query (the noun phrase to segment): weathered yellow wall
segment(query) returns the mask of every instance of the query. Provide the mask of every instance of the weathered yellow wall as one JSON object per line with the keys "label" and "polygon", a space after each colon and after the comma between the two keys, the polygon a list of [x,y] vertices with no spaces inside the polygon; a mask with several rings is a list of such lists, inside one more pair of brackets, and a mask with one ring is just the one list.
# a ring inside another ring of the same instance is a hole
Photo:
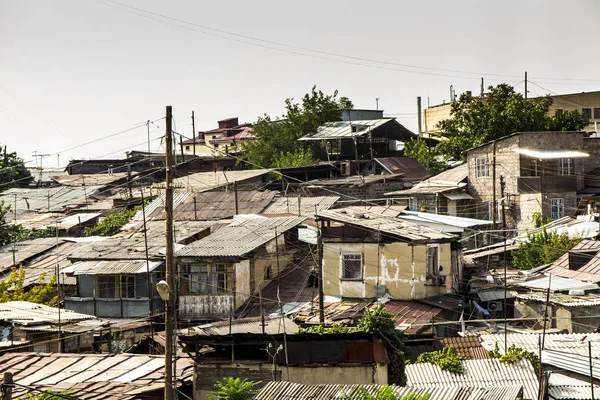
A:
{"label": "weathered yellow wall", "polygon": [[427,108],[423,110],[423,115],[422,128],[424,133],[432,133],[440,131],[436,124],[444,120],[450,119],[451,103],[446,104]]}
{"label": "weathered yellow wall", "polygon": [[[396,299],[403,299],[422,298],[447,292],[445,286],[431,285],[426,285],[427,261],[427,245],[421,245],[411,246],[404,243],[393,243],[380,246],[375,243],[325,243],[323,249],[324,295],[340,296],[350,298],[372,298],[376,296],[376,284],[384,285],[392,297]],[[362,281],[351,281],[341,280],[341,252],[352,252],[363,253],[364,272]],[[449,243],[439,244],[439,265],[443,267],[442,275],[451,275],[451,249]]]}
{"label": "weathered yellow wall", "polygon": [[251,293],[250,280],[250,260],[244,260],[234,265],[235,283],[235,307],[236,309],[242,305],[249,297]]}

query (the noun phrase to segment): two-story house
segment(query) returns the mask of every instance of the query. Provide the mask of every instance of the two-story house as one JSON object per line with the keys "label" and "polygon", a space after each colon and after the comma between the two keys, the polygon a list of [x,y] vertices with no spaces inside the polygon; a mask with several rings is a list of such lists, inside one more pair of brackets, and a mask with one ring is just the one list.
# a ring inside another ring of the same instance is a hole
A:
{"label": "two-story house", "polygon": [[239,118],[235,117],[218,121],[218,128],[206,131],[199,131],[197,137],[182,142],[185,153],[192,153],[200,155],[213,154],[211,155],[225,154],[237,151],[247,142],[255,139],[251,124],[239,124]]}
{"label": "two-story house", "polygon": [[589,167],[587,145],[592,143],[586,142],[582,132],[521,132],[472,148],[467,152],[468,176],[468,190],[477,203],[476,218],[492,220],[492,201],[497,203],[495,220],[502,221],[502,204],[504,204],[507,228],[520,230],[534,228],[534,217],[539,215],[543,220],[556,219],[575,213],[577,205],[577,192],[584,187],[584,170]]}
{"label": "two-story house", "polygon": [[319,211],[316,218],[321,222],[323,249],[322,259],[323,283],[323,291],[325,295],[346,298],[376,298],[388,295],[394,299],[402,300],[419,299],[458,290],[462,276],[461,247],[456,236],[414,223],[389,216],[367,211],[363,212],[354,208]]}
{"label": "two-story house", "polygon": [[297,226],[304,221],[307,217],[278,217],[268,218],[256,216],[256,217],[230,223],[208,236],[179,249],[175,254],[179,272],[178,291],[179,314],[182,319],[193,320],[214,320],[232,316],[243,304],[280,273],[288,265],[293,261],[294,247],[298,247],[298,237]]}

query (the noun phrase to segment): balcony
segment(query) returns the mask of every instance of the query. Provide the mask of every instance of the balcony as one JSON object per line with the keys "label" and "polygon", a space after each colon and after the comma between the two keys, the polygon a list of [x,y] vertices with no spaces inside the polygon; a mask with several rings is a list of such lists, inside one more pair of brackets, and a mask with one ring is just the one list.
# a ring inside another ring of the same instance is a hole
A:
{"label": "balcony", "polygon": [[518,191],[520,193],[537,193],[544,192],[548,193],[559,192],[577,192],[577,180],[576,176],[545,176],[543,177],[517,177]]}

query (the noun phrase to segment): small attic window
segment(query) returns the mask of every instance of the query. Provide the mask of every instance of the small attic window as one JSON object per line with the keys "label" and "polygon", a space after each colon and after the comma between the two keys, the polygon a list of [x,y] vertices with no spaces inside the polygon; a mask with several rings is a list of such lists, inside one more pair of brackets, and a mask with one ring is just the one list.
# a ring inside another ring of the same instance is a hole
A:
{"label": "small attic window", "polygon": [[569,261],[568,268],[571,270],[577,270],[582,267],[590,261],[597,253],[596,251],[590,252],[586,252],[576,251],[578,252],[570,251],[569,254]]}

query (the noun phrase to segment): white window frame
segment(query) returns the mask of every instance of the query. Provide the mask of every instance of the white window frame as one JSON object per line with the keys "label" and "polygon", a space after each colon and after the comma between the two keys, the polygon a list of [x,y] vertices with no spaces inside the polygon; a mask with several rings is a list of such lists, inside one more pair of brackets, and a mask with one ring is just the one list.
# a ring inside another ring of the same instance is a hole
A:
{"label": "white window frame", "polygon": [[479,157],[475,157],[475,166],[476,178],[489,178],[489,161],[487,156],[483,156]]}
{"label": "white window frame", "polygon": [[[362,281],[364,277],[364,257],[363,253],[359,252],[341,252],[340,255],[340,275],[341,273],[340,279],[346,281]],[[344,265],[345,257],[357,257],[358,255],[361,264],[360,267],[360,277],[345,277],[345,270]]]}
{"label": "white window frame", "polygon": [[551,201],[551,219],[554,220],[564,217],[565,213],[564,212],[564,198],[552,198]]}
{"label": "white window frame", "polygon": [[559,175],[564,176],[574,175],[573,174],[573,159],[571,158],[563,158],[559,159]]}

